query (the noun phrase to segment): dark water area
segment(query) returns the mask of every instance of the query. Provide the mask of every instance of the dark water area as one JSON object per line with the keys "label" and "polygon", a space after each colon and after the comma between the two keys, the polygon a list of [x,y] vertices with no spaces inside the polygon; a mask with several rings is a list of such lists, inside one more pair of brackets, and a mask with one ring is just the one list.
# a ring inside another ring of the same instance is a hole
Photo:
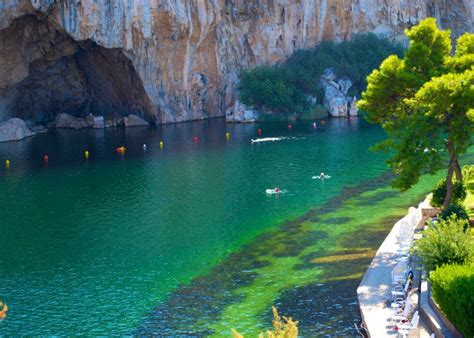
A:
{"label": "dark water area", "polygon": [[[367,149],[384,136],[380,129],[355,118],[331,120],[315,129],[308,123],[296,123],[290,131],[285,123],[228,125],[221,119],[146,128],[95,130],[56,130],[18,142],[0,143],[0,249],[0,298],[9,305],[8,319],[0,323],[0,333],[10,335],[121,334],[194,335],[229,335],[231,327],[252,335],[268,328],[271,322],[271,306],[276,305],[282,314],[292,316],[300,322],[300,332],[304,337],[322,334],[353,335],[353,321],[359,318],[355,289],[375,250],[397,217],[401,217],[408,206],[418,201],[432,184],[432,179],[425,179],[404,196],[391,189],[382,154],[374,154]],[[282,195],[267,195],[264,190],[278,186],[286,191]],[[311,178],[322,171],[332,177],[323,181]],[[124,155],[116,152],[118,146],[127,147]],[[256,138],[275,138],[261,142],[251,143]],[[12,162],[8,170],[4,165],[6,158]],[[89,150],[90,158],[84,159],[84,150]],[[46,165],[42,157],[47,153],[49,159]]]}

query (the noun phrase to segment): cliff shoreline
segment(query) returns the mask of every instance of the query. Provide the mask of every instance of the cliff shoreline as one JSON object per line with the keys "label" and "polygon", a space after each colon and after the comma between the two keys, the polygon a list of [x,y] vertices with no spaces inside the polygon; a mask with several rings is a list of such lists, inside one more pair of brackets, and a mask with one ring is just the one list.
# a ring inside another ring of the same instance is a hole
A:
{"label": "cliff shoreline", "polygon": [[424,0],[378,1],[375,6],[372,1],[362,0],[343,1],[337,0],[267,1],[177,0],[145,1],[117,0],[113,1],[71,0],[1,0],[0,5],[0,114],[0,121],[15,117],[44,123],[53,120],[59,113],[71,113],[75,116],[100,115],[125,116],[132,113],[158,124],[196,120],[224,116],[227,109],[235,104],[235,89],[241,69],[267,63],[273,64],[286,58],[297,49],[313,47],[322,40],[346,40],[358,33],[373,32],[399,40],[405,28],[428,16],[435,16],[443,28],[452,28],[455,36],[463,31],[472,31],[474,6],[469,0],[442,1],[438,0],[428,3]]}

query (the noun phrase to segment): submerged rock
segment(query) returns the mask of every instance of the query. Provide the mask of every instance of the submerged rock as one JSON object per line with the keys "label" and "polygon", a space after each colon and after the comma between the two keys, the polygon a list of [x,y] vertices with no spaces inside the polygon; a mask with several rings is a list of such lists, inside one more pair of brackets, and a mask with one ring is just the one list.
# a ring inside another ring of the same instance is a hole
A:
{"label": "submerged rock", "polygon": [[252,108],[245,105],[238,100],[236,100],[234,106],[228,108],[226,112],[226,122],[233,123],[252,123],[256,121],[259,115],[259,114],[252,109]]}
{"label": "submerged rock", "polygon": [[125,127],[145,126],[149,126],[149,123],[143,119],[136,115],[132,114],[131,114],[126,117],[123,118],[123,123]]}
{"label": "submerged rock", "polygon": [[21,119],[17,118],[13,118],[1,123],[0,124],[0,142],[13,141],[20,140],[30,136],[34,135],[35,133],[29,129],[26,123]]}

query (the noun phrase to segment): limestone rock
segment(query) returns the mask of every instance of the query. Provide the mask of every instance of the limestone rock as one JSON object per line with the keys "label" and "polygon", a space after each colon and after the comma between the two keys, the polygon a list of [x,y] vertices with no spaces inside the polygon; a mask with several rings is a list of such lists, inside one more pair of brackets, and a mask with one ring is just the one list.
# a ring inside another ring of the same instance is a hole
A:
{"label": "limestone rock", "polygon": [[134,115],[135,114],[131,114],[126,117],[123,118],[124,126],[127,127],[145,126],[149,126],[149,123],[143,119],[138,116]]}
{"label": "limestone rock", "polygon": [[56,117],[55,122],[55,127],[58,128],[80,129],[84,128],[88,128],[89,126],[85,118],[77,118],[71,115],[65,113],[61,113]]}
{"label": "limestone rock", "polygon": [[[51,111],[56,107],[65,113],[69,107],[82,107],[81,115],[90,112],[99,115],[147,113],[146,118],[157,123],[176,122],[199,118],[222,116],[235,101],[236,80],[242,69],[282,61],[297,49],[313,47],[322,40],[346,40],[361,32],[372,32],[401,40],[404,29],[429,16],[435,16],[443,28],[451,28],[455,36],[465,31],[474,31],[474,0],[373,0],[302,0],[298,1],[278,0],[193,0],[126,1],[69,0],[65,1],[41,0],[1,0],[0,7],[0,121],[14,116],[27,118],[31,115]],[[46,115],[37,118],[36,122],[49,123],[55,116]],[[21,100],[14,101],[16,89],[21,91]],[[39,92],[45,99],[38,103]],[[84,70],[89,76],[85,78],[81,75]],[[94,79],[95,83],[89,84],[87,79]]]}
{"label": "limestone rock", "polygon": [[47,131],[47,128],[46,128],[42,125],[35,125],[30,128],[35,134],[44,133],[48,132]]}
{"label": "limestone rock", "polygon": [[104,116],[95,116],[91,114],[89,114],[86,118],[86,120],[88,124],[91,128],[98,129],[106,128],[105,127]]}
{"label": "limestone rock", "polygon": [[254,123],[257,119],[259,114],[250,107],[245,105],[238,100],[236,100],[233,107],[228,108],[226,112],[226,122],[233,123]]}
{"label": "limestone rock", "polygon": [[323,103],[331,117],[341,117],[354,116],[358,114],[356,103],[357,102],[356,97],[351,97],[347,95],[349,90],[352,86],[352,82],[346,76],[338,79],[333,69],[326,69],[320,77],[320,84],[324,91]]}
{"label": "limestone rock", "polygon": [[104,118],[104,127],[107,128],[119,126],[124,126],[124,118],[122,117],[118,117],[120,118],[107,116],[105,117]]}
{"label": "limestone rock", "polygon": [[21,119],[13,118],[1,123],[0,124],[0,142],[13,141],[20,140],[35,134],[30,130],[25,122]]}
{"label": "limestone rock", "polygon": [[350,102],[349,112],[349,116],[357,116],[359,111],[356,105],[357,103],[357,99],[355,96],[351,99],[353,100]]}

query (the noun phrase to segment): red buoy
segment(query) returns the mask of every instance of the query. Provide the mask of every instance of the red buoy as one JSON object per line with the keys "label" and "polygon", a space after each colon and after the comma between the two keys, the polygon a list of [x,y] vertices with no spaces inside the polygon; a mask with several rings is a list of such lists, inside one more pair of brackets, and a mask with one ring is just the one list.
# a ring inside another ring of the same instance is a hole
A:
{"label": "red buoy", "polygon": [[260,135],[262,134],[262,129],[260,128],[259,127],[257,131],[259,136]]}
{"label": "red buoy", "polygon": [[321,123],[322,124],[324,125],[325,124],[325,120],[322,120]]}
{"label": "red buoy", "polygon": [[291,130],[292,129],[292,125],[290,124],[288,124],[288,129]]}
{"label": "red buoy", "polygon": [[194,136],[193,139],[194,142],[198,142],[198,137],[196,136]]}
{"label": "red buoy", "polygon": [[48,163],[49,159],[48,155],[44,155],[44,157],[43,158],[45,163]]}

